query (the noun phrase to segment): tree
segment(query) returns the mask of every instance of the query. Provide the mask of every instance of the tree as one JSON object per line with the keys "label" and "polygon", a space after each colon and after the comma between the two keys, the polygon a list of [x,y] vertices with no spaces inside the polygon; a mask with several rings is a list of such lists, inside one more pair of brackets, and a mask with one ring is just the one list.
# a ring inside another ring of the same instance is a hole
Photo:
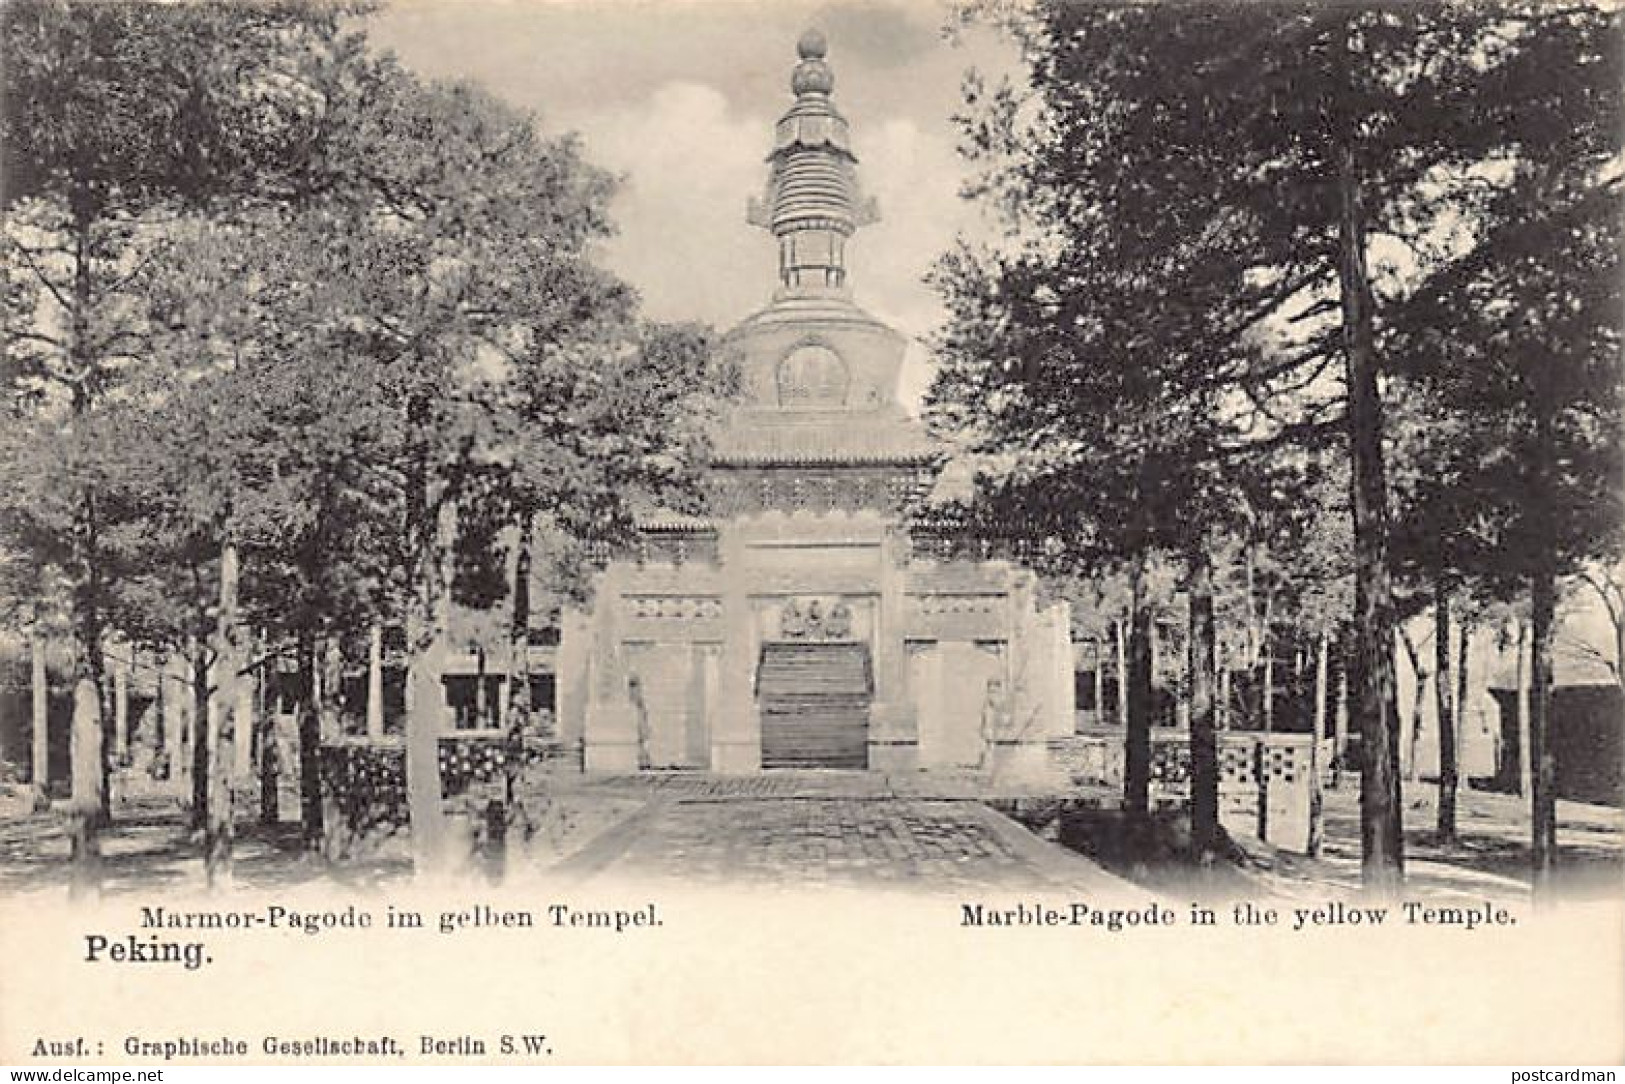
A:
{"label": "tree", "polygon": [[[1,454],[28,485],[8,486],[7,524],[39,563],[62,569],[71,582],[78,688],[90,688],[104,740],[98,743],[105,820],[112,718],[104,708],[103,644],[111,588],[104,493],[113,465],[95,442],[107,433],[93,418],[144,361],[147,330],[138,316],[144,275],[164,244],[162,222],[183,206],[201,207],[255,193],[303,132],[311,102],[288,62],[313,39],[331,35],[343,8],[324,4],[86,5],[36,0],[7,5],[0,17],[0,37],[5,53],[3,143],[7,294],[21,303],[8,311],[4,342],[9,393],[30,405],[28,425],[18,427]],[[31,500],[41,478],[56,492],[42,504]]]}
{"label": "tree", "polygon": [[[1402,875],[1387,473],[1384,314],[1414,280],[1452,261],[1455,254],[1429,242],[1442,223],[1472,212],[1481,179],[1469,171],[1502,153],[1511,135],[1497,111],[1516,106],[1512,58],[1525,56],[1522,31],[1545,22],[1538,4],[1493,11],[1452,6],[1091,6],[1053,3],[1007,19],[1026,52],[1030,94],[972,84],[966,143],[987,169],[972,190],[1007,214],[1016,241],[1003,253],[962,247],[943,263],[953,325],[946,340],[949,372],[939,388],[992,447],[1031,460],[1041,438],[1077,465],[1097,455],[1098,368],[1110,367],[1133,397],[1113,406],[1144,442],[1163,417],[1205,419],[1192,442],[1168,450],[1176,476],[1218,453],[1228,467],[1280,446],[1314,450],[1339,442],[1347,452],[1353,556],[1352,707],[1363,731],[1362,842],[1364,879],[1376,891],[1393,891]],[[1048,487],[1054,473],[1028,465],[1025,479]],[[1372,254],[1404,251],[1405,274]]]}
{"label": "tree", "polygon": [[[1493,524],[1513,510],[1487,504],[1473,479],[1479,463],[1493,456],[1501,438],[1488,418],[1457,405],[1442,389],[1422,380],[1403,378],[1405,391],[1390,414],[1397,469],[1392,481],[1395,509],[1392,562],[1406,596],[1402,608],[1407,618],[1418,616],[1430,605],[1433,612],[1433,681],[1439,751],[1436,833],[1441,842],[1453,842],[1456,834],[1455,812],[1459,783],[1457,698],[1451,694],[1451,610],[1466,614],[1471,597],[1505,595],[1509,586],[1497,572],[1492,540]],[[1409,732],[1411,779],[1418,773],[1416,744],[1426,692],[1422,650],[1402,624],[1399,637],[1416,679]],[[1406,357],[1405,347],[1395,342],[1396,353]],[[1462,625],[1464,649],[1469,629]]]}
{"label": "tree", "polygon": [[1506,130],[1505,180],[1482,203],[1468,254],[1427,276],[1396,314],[1396,334],[1417,348],[1409,353],[1418,375],[1498,435],[1463,483],[1475,500],[1497,514],[1486,528],[1495,576],[1520,584],[1530,596],[1530,701],[1528,745],[1532,768],[1532,854],[1537,892],[1548,890],[1556,862],[1555,763],[1549,742],[1553,632],[1558,580],[1596,559],[1618,560],[1622,543],[1621,415],[1625,389],[1620,362],[1620,245],[1625,179],[1621,165],[1622,15],[1612,10],[1558,9],[1514,29],[1517,47],[1501,75],[1508,106],[1497,118]]}
{"label": "tree", "polygon": [[515,355],[500,407],[505,444],[513,450],[508,470],[482,504],[473,502],[465,509],[493,523],[516,524],[509,613],[510,694],[505,789],[506,834],[526,818],[517,794],[525,739],[532,731],[527,655],[537,574],[545,598],[580,601],[587,584],[586,544],[626,542],[635,531],[634,513],[657,507],[697,512],[703,497],[698,470],[708,443],[708,424],[733,385],[733,374],[706,330],[695,325],[641,324],[632,317],[624,287],[604,278],[593,319]]}
{"label": "tree", "polygon": [[[638,329],[627,289],[588,262],[587,245],[606,230],[607,177],[583,163],[573,141],[542,139],[530,118],[467,86],[426,87],[386,63],[373,70],[349,127],[335,131],[327,155],[365,183],[331,188],[257,234],[246,273],[265,323],[252,355],[267,372],[255,400],[287,411],[265,419],[283,456],[274,468],[281,504],[302,511],[254,562],[284,584],[273,593],[309,601],[291,632],[305,641],[397,619],[408,628],[408,779],[416,845],[425,870],[444,857],[439,830],[438,739],[443,696],[439,680],[449,604],[455,596],[487,606],[505,522],[532,523],[544,510],[549,524],[577,539],[626,529],[638,495],[662,493],[689,468],[682,452],[692,434],[676,421],[704,382],[710,351],[694,329]],[[339,399],[317,406],[316,389],[330,389]],[[281,340],[296,331],[299,349],[289,353]],[[511,627],[529,627],[522,609]]]}
{"label": "tree", "polygon": [[1583,657],[1594,660],[1609,672],[1621,689],[1625,691],[1625,567],[1599,562],[1592,567],[1581,569],[1576,575],[1577,583],[1594,595],[1601,604],[1607,617],[1613,640],[1610,653],[1585,639],[1573,638],[1569,646]]}
{"label": "tree", "polygon": [[[706,383],[711,352],[697,329],[638,328],[629,291],[589,262],[587,246],[607,232],[608,176],[584,163],[573,140],[542,138],[531,119],[467,85],[427,86],[341,28],[341,4],[80,7],[42,2],[7,7],[7,89],[8,246],[7,377],[30,432],[16,434],[15,538],[43,569],[57,564],[79,579],[74,609],[92,668],[110,618],[152,643],[194,642],[200,754],[220,766],[233,681],[261,661],[244,658],[248,624],[299,658],[304,827],[308,844],[321,841],[318,708],[313,699],[319,643],[383,621],[405,621],[414,687],[408,746],[415,837],[428,867],[438,840],[439,650],[456,549],[479,549],[481,517],[519,505],[578,537],[628,525],[633,500],[679,489],[697,431],[674,423]],[[230,823],[206,818],[206,852],[224,873]],[[209,805],[207,769],[197,772],[199,812]]]}
{"label": "tree", "polygon": [[[573,342],[600,320],[619,287],[588,263],[586,245],[605,231],[609,179],[583,162],[573,141],[541,139],[531,120],[470,87],[426,88],[400,77],[384,82],[369,104],[370,125],[361,127],[359,138],[378,141],[356,157],[374,163],[382,201],[352,220],[352,242],[325,277],[330,297],[354,336],[354,348],[374,358],[399,437],[376,466],[400,481],[401,550],[392,591],[407,628],[409,688],[407,771],[415,848],[422,868],[433,871],[446,857],[439,827],[438,738],[440,727],[439,659],[453,583],[451,556],[460,518],[477,519],[476,504],[512,462],[513,449],[503,440],[501,404],[518,359]],[[604,502],[606,495],[588,485],[586,501]]]}

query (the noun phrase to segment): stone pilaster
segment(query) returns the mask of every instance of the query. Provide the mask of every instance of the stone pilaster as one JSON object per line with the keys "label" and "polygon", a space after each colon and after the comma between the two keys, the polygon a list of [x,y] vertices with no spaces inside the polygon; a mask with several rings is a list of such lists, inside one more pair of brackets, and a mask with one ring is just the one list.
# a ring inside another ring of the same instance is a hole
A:
{"label": "stone pilaster", "polygon": [[753,688],[757,653],[759,649],[745,566],[744,538],[736,526],[720,531],[719,553],[722,570],[724,641],[719,660],[717,704],[712,717],[710,761],[712,770],[723,774],[744,774],[761,770],[761,744],[760,721]]}
{"label": "stone pilaster", "polygon": [[919,720],[915,700],[908,687],[904,638],[906,619],[904,604],[906,540],[897,530],[888,530],[882,538],[878,575],[878,595],[873,632],[875,697],[870,716],[869,745],[869,768],[893,773],[919,769]]}
{"label": "stone pilaster", "polygon": [[543,736],[555,739],[565,746],[576,746],[584,737],[587,702],[590,698],[593,662],[596,646],[594,622],[581,610],[567,609],[561,615],[560,641],[555,658],[555,713],[554,732]]}
{"label": "stone pilaster", "polygon": [[1047,611],[1051,623],[1052,651],[1054,703],[1050,737],[1063,738],[1075,732],[1076,724],[1075,658],[1072,643],[1070,602],[1058,599]]}
{"label": "stone pilaster", "polygon": [[129,747],[129,684],[130,672],[133,666],[133,648],[122,644],[115,655],[111,650],[107,653],[114,656],[112,668],[114,704],[114,742],[113,755],[120,764],[127,755]]}
{"label": "stone pilaster", "polygon": [[184,656],[178,651],[166,657],[160,680],[165,682],[162,709],[162,749],[168,762],[171,780],[179,781],[184,768],[187,715],[192,696],[189,672]]}
{"label": "stone pilaster", "polygon": [[257,727],[256,710],[258,687],[263,680],[262,670],[256,669],[250,673],[241,675],[237,683],[237,697],[233,709],[235,716],[234,764],[232,769],[237,780],[246,780],[253,771],[253,736]]}
{"label": "stone pilaster", "polygon": [[634,773],[639,767],[639,747],[636,709],[630,698],[620,628],[622,577],[618,568],[613,565],[605,573],[599,588],[595,615],[591,675],[584,722],[584,769],[594,773]]}
{"label": "stone pilaster", "polygon": [[1058,611],[1039,613],[1035,606],[1035,578],[1025,571],[1013,579],[1010,603],[1012,610],[1012,635],[1010,649],[1010,672],[1014,681],[1010,694],[1011,711],[994,739],[993,771],[1002,779],[1045,779],[1053,773],[1048,740],[1057,733],[1059,713],[1070,700],[1057,687],[1061,666],[1057,628],[1065,624]]}

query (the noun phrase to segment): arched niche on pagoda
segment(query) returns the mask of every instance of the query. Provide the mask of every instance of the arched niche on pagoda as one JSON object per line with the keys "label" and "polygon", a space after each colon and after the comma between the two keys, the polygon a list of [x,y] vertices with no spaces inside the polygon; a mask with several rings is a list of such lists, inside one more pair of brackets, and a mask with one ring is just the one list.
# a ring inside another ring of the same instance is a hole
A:
{"label": "arched niche on pagoda", "polygon": [[778,406],[789,409],[825,409],[840,408],[847,405],[851,387],[851,372],[839,353],[823,342],[807,341],[793,347],[777,362],[775,380]]}

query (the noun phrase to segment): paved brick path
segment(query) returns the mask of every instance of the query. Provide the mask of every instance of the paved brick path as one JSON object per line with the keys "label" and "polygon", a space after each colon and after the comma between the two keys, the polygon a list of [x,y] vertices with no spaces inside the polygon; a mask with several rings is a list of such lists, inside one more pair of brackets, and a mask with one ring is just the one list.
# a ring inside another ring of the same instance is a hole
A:
{"label": "paved brick path", "polygon": [[689,771],[660,771],[608,776],[556,775],[548,783],[554,790],[617,795],[654,795],[681,799],[843,798],[971,799],[1061,797],[1076,800],[1091,794],[1108,803],[1116,799],[1117,789],[1082,787],[1069,781],[1053,780],[1046,784],[1022,779],[1001,779],[970,771],[890,774],[865,771],[777,770],[754,775],[728,776]]}
{"label": "paved brick path", "polygon": [[590,786],[617,793],[642,789],[653,797],[648,807],[569,863],[578,873],[604,877],[671,878],[693,884],[746,883],[862,885],[951,890],[958,888],[1120,888],[1123,884],[1085,859],[1037,837],[987,806],[972,800],[898,796],[883,775],[788,773],[738,778],[686,775],[625,777],[594,781]]}

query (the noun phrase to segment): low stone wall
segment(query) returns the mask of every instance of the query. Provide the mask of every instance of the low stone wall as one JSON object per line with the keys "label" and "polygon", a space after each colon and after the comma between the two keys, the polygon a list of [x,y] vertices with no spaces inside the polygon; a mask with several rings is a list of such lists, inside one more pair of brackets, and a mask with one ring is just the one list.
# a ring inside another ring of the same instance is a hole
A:
{"label": "low stone wall", "polygon": [[[403,739],[397,736],[381,738],[352,737],[324,743],[320,755],[326,853],[338,859],[377,855],[394,837],[406,835],[410,823]],[[497,731],[442,735],[438,740],[441,795],[450,818],[481,822],[492,803],[504,799],[507,762],[513,754],[506,735]],[[563,744],[530,737],[519,752],[525,770],[553,765],[580,771],[580,743]]]}
{"label": "low stone wall", "polygon": [[[1310,829],[1310,734],[1227,731],[1218,735],[1220,820],[1230,832],[1259,836],[1281,847],[1306,851]],[[1080,734],[1052,743],[1051,758],[1075,783],[1122,787],[1125,757],[1124,736],[1120,729],[1112,728]],[[1174,805],[1188,802],[1190,794],[1189,731],[1158,728],[1152,732],[1151,797],[1152,805]],[[1323,739],[1318,762],[1323,774],[1330,766],[1332,742]]]}
{"label": "low stone wall", "polygon": [[409,824],[404,745],[399,738],[346,739],[322,745],[320,756],[320,771],[323,806],[324,852],[330,857],[348,859],[376,856],[394,837],[404,835]]}

